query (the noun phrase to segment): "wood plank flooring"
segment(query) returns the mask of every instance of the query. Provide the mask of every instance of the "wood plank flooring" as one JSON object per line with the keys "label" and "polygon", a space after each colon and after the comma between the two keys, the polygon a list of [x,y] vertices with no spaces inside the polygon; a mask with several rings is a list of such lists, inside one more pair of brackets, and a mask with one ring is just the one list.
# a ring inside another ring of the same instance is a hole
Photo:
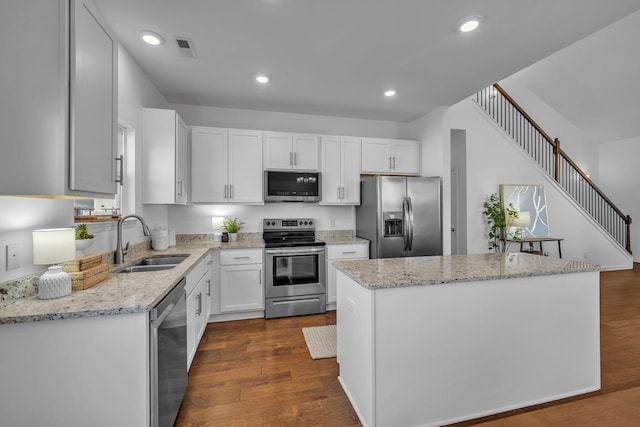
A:
{"label": "wood plank flooring", "polygon": [[[302,327],[335,324],[335,311],[320,315],[267,320],[257,319],[209,324],[200,345],[189,374],[189,386],[176,423],[176,427],[230,426],[360,426],[358,419],[337,380],[338,368],[335,358],[316,360],[310,358],[301,331]],[[597,392],[456,424],[460,426],[478,425],[491,426],[640,426],[640,265],[635,263],[634,270],[601,273],[601,335],[602,389]]]}

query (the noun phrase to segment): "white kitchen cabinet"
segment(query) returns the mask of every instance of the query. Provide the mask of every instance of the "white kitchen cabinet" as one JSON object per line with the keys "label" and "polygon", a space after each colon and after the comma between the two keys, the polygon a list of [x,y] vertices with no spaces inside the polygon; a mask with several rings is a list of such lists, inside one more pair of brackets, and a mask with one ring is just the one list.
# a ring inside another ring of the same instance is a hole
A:
{"label": "white kitchen cabinet", "polygon": [[188,186],[187,127],[175,110],[150,108],[143,108],[143,204],[187,204]]}
{"label": "white kitchen cabinet", "polygon": [[199,343],[204,333],[208,320],[210,307],[211,279],[210,269],[211,263],[211,255],[208,255],[200,261],[194,267],[187,276],[187,282],[185,288],[187,309],[187,366],[190,367],[196,352]]}
{"label": "white kitchen cabinet", "polygon": [[7,42],[0,46],[5,77],[0,84],[0,91],[5,102],[0,103],[0,127],[3,131],[3,151],[0,160],[0,195],[12,195],[83,196],[108,198],[116,193],[117,91],[117,41],[91,2],[82,0],[31,0],[27,2],[3,2],[0,18],[0,37]]}
{"label": "white kitchen cabinet", "polygon": [[203,127],[192,127],[191,134],[191,201],[195,203],[226,203],[259,204],[264,203],[263,195],[262,136],[262,131]]}
{"label": "white kitchen cabinet", "polygon": [[336,269],[332,265],[334,261],[349,260],[363,259],[365,260],[369,258],[369,248],[368,244],[338,244],[336,245],[327,245],[327,309],[335,309],[337,300],[336,285]]}
{"label": "white kitchen cabinet", "polygon": [[418,141],[404,140],[396,140],[372,138],[362,138],[361,165],[361,172],[364,174],[389,174],[412,175],[420,173],[420,146]]}
{"label": "white kitchen cabinet", "polygon": [[265,132],[264,137],[264,165],[265,169],[287,169],[317,171],[319,168],[319,135],[286,133],[280,132]]}
{"label": "white kitchen cabinet", "polygon": [[236,250],[224,250],[220,252],[220,309],[221,313],[258,310],[264,310],[263,250],[259,249],[238,249]]}
{"label": "white kitchen cabinet", "polygon": [[350,205],[358,205],[360,201],[360,138],[352,137],[328,136],[321,136],[322,196],[321,205],[333,205],[337,204]]}

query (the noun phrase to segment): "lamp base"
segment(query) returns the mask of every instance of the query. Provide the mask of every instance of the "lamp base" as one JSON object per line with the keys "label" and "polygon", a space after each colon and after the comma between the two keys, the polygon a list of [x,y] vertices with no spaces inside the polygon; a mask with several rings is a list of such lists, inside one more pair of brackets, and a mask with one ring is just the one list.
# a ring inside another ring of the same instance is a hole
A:
{"label": "lamp base", "polygon": [[38,299],[50,299],[62,297],[70,294],[72,290],[72,283],[70,275],[63,271],[61,265],[53,265],[48,268],[48,271],[43,274],[39,279],[38,294]]}

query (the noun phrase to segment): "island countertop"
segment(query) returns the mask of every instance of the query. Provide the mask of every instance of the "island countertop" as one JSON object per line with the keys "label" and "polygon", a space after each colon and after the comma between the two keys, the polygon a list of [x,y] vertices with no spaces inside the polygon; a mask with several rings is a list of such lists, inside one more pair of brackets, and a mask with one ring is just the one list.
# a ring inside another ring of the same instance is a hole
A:
{"label": "island countertop", "polygon": [[478,281],[539,276],[599,271],[601,267],[594,264],[524,253],[492,253],[490,254],[479,254],[440,256],[393,258],[335,262],[334,266],[363,287],[369,289],[375,289]]}

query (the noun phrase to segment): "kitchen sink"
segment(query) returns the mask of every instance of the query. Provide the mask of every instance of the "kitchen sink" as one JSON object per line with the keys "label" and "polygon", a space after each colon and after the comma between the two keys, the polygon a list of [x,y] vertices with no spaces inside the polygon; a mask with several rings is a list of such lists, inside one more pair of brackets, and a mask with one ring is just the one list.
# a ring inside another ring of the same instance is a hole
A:
{"label": "kitchen sink", "polygon": [[186,259],[190,255],[173,255],[169,256],[159,256],[143,258],[130,266],[115,271],[115,273],[124,273],[147,272],[166,270],[171,269]]}
{"label": "kitchen sink", "polygon": [[173,255],[169,256],[156,256],[152,257],[144,258],[132,265],[136,266],[148,266],[171,265],[176,265],[180,263],[186,259],[190,255]]}

